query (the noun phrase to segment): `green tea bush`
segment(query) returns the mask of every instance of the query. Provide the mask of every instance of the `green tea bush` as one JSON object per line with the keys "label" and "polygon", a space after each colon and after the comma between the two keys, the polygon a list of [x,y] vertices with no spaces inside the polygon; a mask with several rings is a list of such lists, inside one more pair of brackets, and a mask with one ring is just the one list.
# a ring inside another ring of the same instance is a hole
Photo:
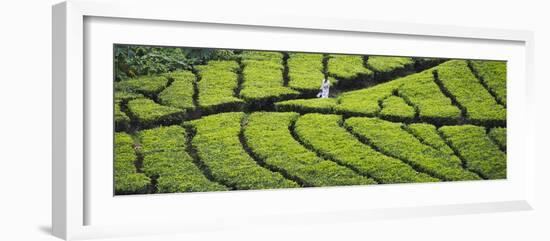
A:
{"label": "green tea bush", "polygon": [[120,175],[124,175],[133,173],[137,172],[134,163],[137,158],[136,154],[133,147],[133,140],[131,136],[123,132],[115,132],[115,136],[114,143],[115,141],[114,150],[114,164],[115,168],[114,170],[115,176]]}
{"label": "green tea bush", "polygon": [[488,134],[490,135],[488,136],[498,144],[501,149],[506,150],[507,148],[507,129],[502,127],[495,127],[490,130]]}
{"label": "green tea bush", "polygon": [[116,195],[127,194],[145,193],[148,191],[150,183],[150,179],[142,173],[138,173],[134,163],[137,157],[133,147],[133,140],[131,136],[123,132],[115,132],[114,159],[114,179],[115,193]]}
{"label": "green tea bush", "polygon": [[416,71],[420,71],[431,68],[444,62],[447,59],[439,58],[435,58],[419,57],[415,57],[413,58],[414,62],[414,66],[416,70]]}
{"label": "green tea bush", "polygon": [[193,111],[195,107],[193,103],[194,87],[195,76],[192,72],[188,71],[180,71],[167,74],[172,81],[172,84],[162,91],[158,96],[159,103],[169,106],[181,109],[188,111]]}
{"label": "green tea bush", "polygon": [[283,101],[275,103],[275,110],[283,112],[289,111],[301,113],[310,113],[314,112],[321,113],[332,113],[334,108],[337,104],[337,100],[334,98],[317,98],[313,99],[300,99]]}
{"label": "green tea bush", "polygon": [[484,127],[469,125],[463,125],[461,126],[444,126],[439,129],[450,144],[466,162],[466,167],[471,170],[478,172],[486,178],[491,179],[506,179],[506,154],[499,150],[498,146],[492,142],[486,134]]}
{"label": "green tea bush", "polygon": [[414,119],[415,115],[415,109],[407,104],[401,97],[397,96],[390,96],[382,101],[382,109],[380,112],[381,117],[389,120],[400,121],[405,121],[403,120],[409,121]]}
{"label": "green tea bush", "polygon": [[324,157],[328,159],[334,160],[341,164],[354,169],[364,175],[371,177],[380,183],[399,183],[422,182],[436,182],[438,179],[416,171],[410,166],[397,159],[384,155],[359,141],[342,127],[339,125],[342,121],[341,117],[336,115],[315,114],[302,115],[297,121],[295,131],[302,142],[313,149]]}
{"label": "green tea bush", "polygon": [[424,123],[415,123],[405,126],[405,129],[417,138],[423,143],[432,147],[448,155],[454,155],[454,151],[449,147],[445,141],[440,135],[438,131],[436,126],[430,124]]}
{"label": "green tea bush", "polygon": [[151,129],[143,130],[137,133],[137,136],[139,140],[141,147],[140,149],[141,153],[146,154],[153,152],[173,150],[184,150],[185,148],[186,133],[184,128],[180,126],[176,125],[170,126],[163,126]]}
{"label": "green tea bush", "polygon": [[244,51],[241,53],[241,57],[243,61],[249,60],[256,61],[267,61],[282,64],[282,61],[283,55],[281,52],[261,51]]}
{"label": "green tea bush", "polygon": [[363,56],[355,55],[338,55],[334,54],[329,56],[327,67],[328,67],[328,75],[338,79],[338,85],[345,86],[361,86],[365,84],[369,80],[373,77],[373,72],[364,66]]}
{"label": "green tea bush", "polygon": [[373,180],[359,175],[350,169],[336,164],[336,163],[319,158],[316,154],[303,147],[299,142],[295,140],[289,130],[290,126],[298,117],[298,113],[255,112],[249,116],[248,121],[244,133],[247,143],[252,152],[265,162],[268,165],[285,172],[289,175],[300,180],[308,186],[324,186],[347,185],[372,184],[375,183]]}
{"label": "green tea bush", "polygon": [[240,92],[240,96],[250,104],[255,106],[262,107],[268,105],[273,102],[297,97],[300,93],[287,87],[284,87],[282,54],[277,52],[244,51],[242,54],[242,60],[241,62],[244,67],[242,72],[243,78],[242,89]]}
{"label": "green tea bush", "polygon": [[161,104],[185,110],[189,112],[194,110],[195,108],[193,101],[195,76],[192,72],[188,71],[179,71],[166,74],[173,81],[171,85],[165,89],[159,94],[158,99]]}
{"label": "green tea bush", "polygon": [[396,76],[404,74],[408,71],[412,70],[414,66],[414,62],[412,58],[408,57],[400,57],[378,56],[369,56],[367,63],[368,68],[374,71],[374,75],[376,80],[382,80],[389,79]]}
{"label": "green tea bush", "polygon": [[424,144],[401,128],[402,123],[395,123],[382,120],[375,118],[361,118],[355,117],[346,120],[345,124],[350,130],[361,138],[365,139],[370,143],[380,149],[382,152],[405,161],[411,165],[423,171],[441,179],[450,181],[469,180],[475,180],[480,179],[477,175],[462,168],[462,164],[460,160]]}
{"label": "green tea bush", "polygon": [[506,118],[506,109],[500,105],[495,100],[476,78],[469,69],[466,61],[460,60],[453,60],[444,63],[438,66],[437,69],[438,78],[449,92],[454,96],[459,104],[465,108],[467,117],[475,123],[483,124],[486,123],[497,123],[501,124],[505,122]]}
{"label": "green tea bush", "polygon": [[241,129],[241,123],[244,113],[234,112],[219,114],[208,116],[189,122],[195,128],[196,134],[192,141],[193,147],[196,148],[198,155],[211,172],[214,179],[237,189],[262,189],[283,188],[298,187],[298,184],[293,181],[286,179],[279,173],[271,171],[259,165],[250,157],[244,149],[240,141],[239,136]]}
{"label": "green tea bush", "polygon": [[132,100],[128,102],[128,113],[132,119],[136,120],[141,127],[150,127],[161,124],[169,124],[181,121],[185,118],[185,111],[177,108],[160,105],[156,103],[152,100],[142,98],[144,99],[138,99]]}
{"label": "green tea bush", "polygon": [[499,61],[475,60],[470,62],[474,71],[482,80],[495,95],[498,100],[506,106],[506,74],[507,76],[506,62]]}
{"label": "green tea bush", "polygon": [[346,92],[339,97],[339,104],[334,108],[336,113],[361,115],[374,116],[378,114],[381,109],[378,102],[392,95],[394,91],[398,88],[411,77],[407,76],[393,81],[377,85],[376,86],[359,90]]}
{"label": "green tea bush", "polygon": [[[145,155],[143,161],[143,171],[149,176],[154,177],[158,177],[157,182],[157,189],[159,193],[191,192],[214,191],[219,191],[228,190],[228,188],[220,184],[211,181],[207,179],[199,168],[193,163],[193,159],[184,151],[181,149],[175,149],[171,150],[165,149],[158,149],[162,151],[148,154]],[[184,142],[183,136],[181,136],[180,142]]]}
{"label": "green tea bush", "polygon": [[115,102],[124,103],[126,103],[131,100],[140,98],[144,98],[145,97],[141,94],[132,92],[122,91],[115,91],[114,96],[114,98]]}
{"label": "green tea bush", "polygon": [[186,145],[188,137],[184,128],[177,125],[171,126],[163,126],[138,132],[137,136],[141,145],[140,152],[144,155],[142,168],[145,174],[150,177],[155,177],[157,180],[157,192],[162,193],[187,192],[213,191],[228,190],[225,186],[210,181],[195,164],[191,156],[185,152]]}
{"label": "green tea bush", "polygon": [[235,61],[209,61],[207,65],[196,66],[201,80],[198,83],[198,103],[201,109],[207,114],[228,111],[242,110],[244,101],[234,96],[238,85],[238,78],[237,71],[239,67],[238,63]]}
{"label": "green tea bush", "polygon": [[289,53],[289,57],[287,61],[289,79],[288,86],[299,91],[308,93],[312,94],[316,94],[319,90],[321,85],[324,78],[323,67],[323,54],[294,53]]}
{"label": "green tea bush", "polygon": [[131,92],[138,93],[142,94],[150,98],[153,98],[160,92],[168,85],[169,80],[166,76],[160,75],[154,76],[143,76],[118,82],[115,83],[115,89],[121,91]]}
{"label": "green tea bush", "polygon": [[151,179],[142,173],[133,173],[128,175],[116,176],[116,174],[114,178],[115,186],[115,195],[134,194],[142,194],[146,193],[149,189]]}
{"label": "green tea bush", "polygon": [[408,79],[398,90],[398,94],[409,101],[411,103],[418,109],[420,120],[433,122],[441,124],[451,123],[455,122],[460,118],[461,114],[460,110],[455,106],[453,105],[451,100],[443,94],[435,82],[433,75],[433,70],[429,69],[418,74],[414,74],[407,77]]}
{"label": "green tea bush", "polygon": [[114,110],[115,130],[118,131],[126,130],[129,128],[130,124],[130,119],[125,113],[121,111],[120,104],[120,103],[115,102],[114,109]]}

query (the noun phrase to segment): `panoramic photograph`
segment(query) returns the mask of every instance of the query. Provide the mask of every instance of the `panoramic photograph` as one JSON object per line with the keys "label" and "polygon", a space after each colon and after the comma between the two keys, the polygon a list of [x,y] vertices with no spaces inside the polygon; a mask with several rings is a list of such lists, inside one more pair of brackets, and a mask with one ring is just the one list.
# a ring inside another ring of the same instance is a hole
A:
{"label": "panoramic photograph", "polygon": [[507,178],[506,133],[506,76],[506,61],[467,59],[430,58],[425,57],[364,55],[335,53],[316,53],[115,44],[113,48],[114,125],[113,167],[114,195],[203,192],[364,185],[498,180]]}

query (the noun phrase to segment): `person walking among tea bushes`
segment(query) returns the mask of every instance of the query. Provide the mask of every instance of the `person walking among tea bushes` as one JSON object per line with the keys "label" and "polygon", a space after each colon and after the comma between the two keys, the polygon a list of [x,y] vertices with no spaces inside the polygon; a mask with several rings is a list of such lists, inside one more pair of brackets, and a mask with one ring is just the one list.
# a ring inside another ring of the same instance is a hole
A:
{"label": "person walking among tea bushes", "polygon": [[330,83],[328,79],[324,79],[320,88],[321,91],[317,94],[317,97],[320,98],[328,98],[329,96],[330,87]]}

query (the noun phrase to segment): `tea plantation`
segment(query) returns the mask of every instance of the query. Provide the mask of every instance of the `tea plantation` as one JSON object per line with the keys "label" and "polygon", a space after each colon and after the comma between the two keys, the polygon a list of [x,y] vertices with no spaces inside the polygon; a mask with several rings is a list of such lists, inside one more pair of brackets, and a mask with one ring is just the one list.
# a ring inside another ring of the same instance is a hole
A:
{"label": "tea plantation", "polygon": [[[248,51],[237,51],[233,58],[213,59],[187,69],[114,81],[114,191],[116,195],[162,193],[222,191],[403,183],[414,183],[506,179],[506,63],[497,61],[465,60],[325,54]],[[315,98],[324,77],[330,80],[330,98]]]}

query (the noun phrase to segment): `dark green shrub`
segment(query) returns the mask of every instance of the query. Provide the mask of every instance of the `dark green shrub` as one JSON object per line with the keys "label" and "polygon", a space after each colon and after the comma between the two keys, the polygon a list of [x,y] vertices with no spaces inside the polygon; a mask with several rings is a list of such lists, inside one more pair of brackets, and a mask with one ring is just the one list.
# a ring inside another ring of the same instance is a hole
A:
{"label": "dark green shrub", "polygon": [[416,57],[415,57],[413,58],[414,62],[414,67],[416,71],[420,71],[431,68],[442,63],[448,59],[438,58]]}
{"label": "dark green shrub", "polygon": [[346,185],[369,184],[377,183],[370,179],[359,175],[350,169],[344,167],[330,161],[324,160],[316,156],[314,152],[309,151],[293,138],[289,130],[290,126],[299,115],[295,113],[255,112],[249,116],[247,124],[244,133],[247,143],[253,153],[263,160],[266,164],[283,171],[289,175],[300,180],[308,186],[325,186]]}
{"label": "dark green shrub", "polygon": [[235,61],[209,61],[207,65],[196,66],[201,80],[198,83],[198,103],[200,107],[207,114],[228,111],[242,110],[244,101],[234,96],[238,85],[238,80],[237,71],[239,67],[238,63]]}
{"label": "dark green shrub", "polygon": [[161,124],[171,124],[182,121],[185,116],[185,111],[172,107],[160,105],[149,99],[136,99],[128,102],[128,113],[132,119],[136,120],[141,127],[149,127]]}
{"label": "dark green shrub", "polygon": [[402,124],[390,122],[374,118],[362,118],[355,117],[346,120],[345,124],[350,130],[361,138],[363,138],[383,152],[393,157],[398,158],[423,171],[444,180],[454,181],[465,180],[475,180],[480,179],[477,175],[462,168],[460,159],[442,152],[430,146],[422,144],[419,140],[401,128]]}
{"label": "dark green shrub", "polygon": [[469,119],[476,123],[482,124],[491,123],[498,123],[503,124],[506,120],[506,110],[503,106],[499,105],[496,101],[490,94],[481,84],[472,73],[468,67],[466,61],[460,60],[454,60],[443,63],[437,67],[438,78],[449,92],[451,94],[455,97],[458,103],[465,108],[466,114]]}
{"label": "dark green shrub", "polygon": [[323,54],[292,53],[289,53],[289,57],[287,61],[289,81],[288,86],[292,88],[300,91],[314,94],[319,91],[321,85],[324,78],[323,67]]}
{"label": "dark green shrub", "polygon": [[120,103],[115,103],[114,108],[114,114],[115,126],[115,130],[118,131],[126,130],[129,128],[130,124],[130,119],[125,113],[121,111],[120,107]]}
{"label": "dark green shrub", "polygon": [[340,126],[341,117],[336,115],[307,114],[300,117],[296,123],[296,130],[297,135],[304,144],[312,148],[324,157],[328,159],[334,160],[341,164],[352,168],[359,172],[372,178],[381,183],[400,183],[423,182],[434,182],[439,180],[437,179],[416,171],[408,165],[397,159],[384,155],[368,146],[361,143],[352,135]]}
{"label": "dark green shrub", "polygon": [[439,129],[453,148],[457,150],[459,154],[466,162],[466,167],[479,173],[489,179],[506,179],[506,154],[499,150],[498,146],[492,142],[486,134],[484,127],[469,125],[463,125],[461,126],[444,126]]}
{"label": "dark green shrub", "polygon": [[250,157],[244,149],[239,139],[239,135],[241,130],[241,121],[244,115],[243,113],[234,112],[226,113],[207,116],[190,122],[190,124],[196,129],[196,134],[192,141],[193,145],[196,149],[201,160],[211,172],[214,179],[237,189],[264,189],[281,188],[298,187],[298,184],[285,178],[280,174],[269,170],[259,165]]}
{"label": "dark green shrub", "polygon": [[114,60],[115,58],[115,76],[116,80],[122,80],[130,78],[134,78],[137,76],[158,74],[176,70],[177,69],[189,68],[193,61],[187,58],[185,53],[184,48],[170,47],[154,47],[134,45],[117,45],[115,47]]}
{"label": "dark green shrub", "polygon": [[188,71],[179,71],[177,72],[173,72],[169,74],[169,78],[173,80],[172,84],[161,92],[158,97],[159,101],[161,104],[181,109],[188,111],[193,111],[195,107],[193,103],[194,87],[195,76],[192,72]]}
{"label": "dark green shrub", "polygon": [[498,100],[506,106],[506,80],[507,70],[506,66],[506,62],[500,61],[476,60],[474,61],[470,61],[473,69],[482,80],[495,95]]}

